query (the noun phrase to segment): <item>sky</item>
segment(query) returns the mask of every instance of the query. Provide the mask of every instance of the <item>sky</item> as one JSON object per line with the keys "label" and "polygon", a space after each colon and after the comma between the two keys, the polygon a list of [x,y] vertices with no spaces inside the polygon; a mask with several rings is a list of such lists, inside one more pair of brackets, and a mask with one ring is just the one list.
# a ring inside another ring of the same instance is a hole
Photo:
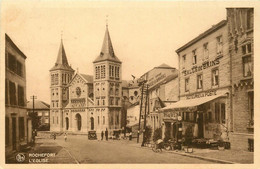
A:
{"label": "sky", "polygon": [[116,56],[122,61],[122,79],[127,80],[132,79],[131,75],[138,77],[155,67],[165,63],[173,67],[178,68],[178,56],[174,51],[183,45],[222,20],[226,18],[226,7],[224,3],[196,2],[161,2],[155,1],[131,2],[115,1],[111,2],[103,1],[57,1],[43,0],[41,1],[30,1],[30,3],[23,1],[2,1],[1,7],[1,34],[7,33],[15,43],[27,57],[26,62],[27,94],[27,100],[30,100],[30,96],[36,95],[37,99],[50,103],[50,74],[49,70],[53,67],[56,61],[62,34],[63,42],[68,60],[74,70],[78,69],[80,73],[93,75],[93,62],[100,52],[105,32],[106,22],[107,21],[110,34]]}

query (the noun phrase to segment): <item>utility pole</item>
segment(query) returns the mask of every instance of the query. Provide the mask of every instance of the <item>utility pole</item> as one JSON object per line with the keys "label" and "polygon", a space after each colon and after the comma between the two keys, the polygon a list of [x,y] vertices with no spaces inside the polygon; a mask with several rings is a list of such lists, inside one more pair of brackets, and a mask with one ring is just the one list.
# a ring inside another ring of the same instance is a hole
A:
{"label": "utility pole", "polygon": [[32,131],[33,143],[35,143],[35,137],[36,135],[35,126],[34,122],[35,124],[35,120],[37,120],[37,118],[35,118],[35,114],[34,113],[35,107],[34,100],[37,99],[37,96],[34,96],[34,95],[30,97],[33,101],[33,110],[31,118],[32,116],[32,124],[33,122],[32,127]]}
{"label": "utility pole", "polygon": [[149,106],[148,99],[148,84],[146,87],[146,97],[145,108],[144,123],[144,128],[143,137],[143,141],[141,146],[144,146],[144,144],[146,140],[145,134],[146,124],[146,116],[147,112],[146,114],[147,110],[147,106]]}
{"label": "utility pole", "polygon": [[136,81],[139,83],[139,86],[142,85],[141,94],[141,98],[140,109],[139,120],[139,124],[137,136],[137,143],[139,143],[140,128],[141,118],[142,109],[143,99],[144,85],[147,81],[142,79],[139,81],[140,80]]}

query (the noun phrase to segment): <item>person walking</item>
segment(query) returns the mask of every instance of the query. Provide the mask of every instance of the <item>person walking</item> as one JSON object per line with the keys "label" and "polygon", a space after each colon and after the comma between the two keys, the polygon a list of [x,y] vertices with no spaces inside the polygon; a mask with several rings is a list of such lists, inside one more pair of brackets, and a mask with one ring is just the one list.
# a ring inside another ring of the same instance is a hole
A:
{"label": "person walking", "polygon": [[132,132],[130,132],[129,136],[129,140],[132,140]]}
{"label": "person walking", "polygon": [[54,133],[53,136],[54,140],[56,140],[56,133]]}
{"label": "person walking", "polygon": [[67,140],[67,132],[66,134],[65,132],[64,137],[65,143]]}
{"label": "person walking", "polygon": [[102,130],[101,135],[101,140],[103,140],[104,132]]}
{"label": "person walking", "polygon": [[105,135],[107,142],[108,140],[108,131],[106,127]]}

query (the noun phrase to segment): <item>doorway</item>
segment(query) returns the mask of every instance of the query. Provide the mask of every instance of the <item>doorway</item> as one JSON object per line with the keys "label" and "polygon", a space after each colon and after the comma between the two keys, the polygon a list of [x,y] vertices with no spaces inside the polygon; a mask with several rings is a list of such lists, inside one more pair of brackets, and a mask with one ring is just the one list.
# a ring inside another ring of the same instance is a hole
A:
{"label": "doorway", "polygon": [[203,117],[203,113],[199,113],[198,116],[199,114],[198,119],[198,138],[203,138],[204,136],[204,130]]}
{"label": "doorway", "polygon": [[12,117],[12,140],[13,150],[16,150],[16,117]]}
{"label": "doorway", "polygon": [[94,130],[94,118],[92,117],[90,118],[91,124],[91,130]]}
{"label": "doorway", "polygon": [[82,125],[81,119],[81,115],[80,114],[76,114],[77,128],[80,132],[81,128],[81,123]]}
{"label": "doorway", "polygon": [[66,120],[66,130],[70,129],[69,128],[69,118],[67,116],[65,122]]}

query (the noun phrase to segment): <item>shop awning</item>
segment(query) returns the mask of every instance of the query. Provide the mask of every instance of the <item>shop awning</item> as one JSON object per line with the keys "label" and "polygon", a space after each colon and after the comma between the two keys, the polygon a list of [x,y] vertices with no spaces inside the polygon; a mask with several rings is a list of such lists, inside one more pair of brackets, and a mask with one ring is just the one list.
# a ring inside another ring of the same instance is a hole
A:
{"label": "shop awning", "polygon": [[166,107],[162,108],[162,110],[168,110],[181,108],[194,107],[205,103],[211,101],[215,99],[226,95],[226,93],[221,93],[223,94],[219,94],[211,96],[204,97],[198,98],[193,99],[181,100]]}

